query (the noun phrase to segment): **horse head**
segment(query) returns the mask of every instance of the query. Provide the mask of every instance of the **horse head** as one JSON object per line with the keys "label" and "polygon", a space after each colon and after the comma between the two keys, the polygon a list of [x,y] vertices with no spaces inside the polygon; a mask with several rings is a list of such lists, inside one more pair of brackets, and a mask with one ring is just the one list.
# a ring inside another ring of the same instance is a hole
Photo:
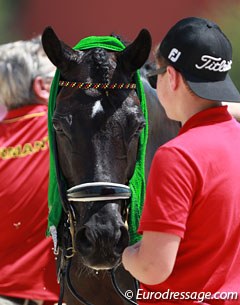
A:
{"label": "horse head", "polygon": [[[60,80],[65,84],[69,82],[89,84],[88,89],[83,90],[77,85],[70,87],[66,85],[60,88],[57,95],[56,106],[52,120],[56,138],[56,143],[60,168],[66,182],[69,201],[74,211],[76,223],[74,238],[76,249],[84,265],[94,269],[109,269],[118,264],[124,249],[128,244],[129,238],[123,215],[126,202],[124,198],[128,192],[127,185],[134,172],[138,149],[139,135],[145,125],[145,121],[136,91],[132,87],[119,89],[104,88],[101,84],[129,84],[134,82],[133,78],[135,73],[147,60],[151,47],[151,36],[147,30],[142,30],[134,41],[121,51],[117,52],[98,47],[91,48],[86,50],[75,50],[59,40],[52,28],[46,28],[42,36],[42,41],[45,52],[51,61],[60,71]],[[100,84],[95,86],[90,84]]]}

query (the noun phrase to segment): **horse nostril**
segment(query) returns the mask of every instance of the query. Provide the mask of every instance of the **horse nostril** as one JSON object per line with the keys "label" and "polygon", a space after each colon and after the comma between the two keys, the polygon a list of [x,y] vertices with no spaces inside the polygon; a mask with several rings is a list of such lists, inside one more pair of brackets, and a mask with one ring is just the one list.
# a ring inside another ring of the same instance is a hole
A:
{"label": "horse nostril", "polygon": [[91,229],[90,229],[86,227],[81,227],[77,233],[76,238],[76,243],[78,251],[84,256],[84,255],[88,255],[93,250],[94,246],[94,238],[92,232],[91,234]]}
{"label": "horse nostril", "polygon": [[119,230],[120,230],[121,233],[118,241],[116,245],[115,250],[116,253],[121,255],[124,249],[128,246],[129,242],[129,236],[127,228],[125,226],[121,226]]}

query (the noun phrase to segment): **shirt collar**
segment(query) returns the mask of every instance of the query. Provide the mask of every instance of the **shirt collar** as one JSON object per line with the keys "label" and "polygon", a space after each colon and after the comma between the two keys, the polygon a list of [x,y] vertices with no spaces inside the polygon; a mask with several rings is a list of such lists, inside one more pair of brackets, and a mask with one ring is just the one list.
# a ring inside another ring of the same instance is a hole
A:
{"label": "shirt collar", "polygon": [[180,135],[192,128],[197,127],[209,125],[213,125],[213,124],[222,122],[227,121],[232,119],[232,117],[229,113],[227,109],[227,106],[222,106],[218,107],[215,107],[204,110],[192,116],[182,127],[179,132],[179,136]]}
{"label": "shirt collar", "polygon": [[29,105],[14,109],[9,111],[3,121],[4,123],[4,120],[13,119],[13,118],[20,117],[24,115],[29,114],[41,112],[47,112],[47,105],[39,104],[40,105],[36,104],[32,105]]}

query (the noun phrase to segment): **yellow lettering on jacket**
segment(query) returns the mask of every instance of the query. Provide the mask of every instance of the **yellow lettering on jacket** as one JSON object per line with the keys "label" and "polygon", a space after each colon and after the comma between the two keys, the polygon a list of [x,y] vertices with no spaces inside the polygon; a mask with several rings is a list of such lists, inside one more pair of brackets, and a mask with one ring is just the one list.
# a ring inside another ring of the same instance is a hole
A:
{"label": "yellow lettering on jacket", "polygon": [[4,147],[0,148],[0,159],[7,160],[5,159],[19,158],[27,156],[48,149],[48,137],[46,136],[41,140],[37,140],[32,143],[26,143],[22,145],[20,144],[14,147]]}

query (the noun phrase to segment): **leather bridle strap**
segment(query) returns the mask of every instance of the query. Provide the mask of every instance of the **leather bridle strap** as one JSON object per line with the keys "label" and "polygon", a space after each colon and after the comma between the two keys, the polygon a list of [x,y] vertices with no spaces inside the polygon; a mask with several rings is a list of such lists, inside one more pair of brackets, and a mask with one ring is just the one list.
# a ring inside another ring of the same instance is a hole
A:
{"label": "leather bridle strap", "polygon": [[67,264],[66,273],[66,283],[68,288],[72,294],[77,300],[85,305],[93,305],[93,304],[89,302],[78,293],[72,284],[70,277],[71,260],[68,260]]}
{"label": "leather bridle strap", "polygon": [[[66,283],[68,288],[72,294],[77,300],[85,305],[93,305],[93,304],[89,302],[83,297],[78,293],[72,284],[70,276],[71,261],[70,259],[67,263],[66,272]],[[115,275],[116,268],[110,270],[111,279],[113,286],[122,299],[132,305],[138,305],[138,304],[130,299],[128,299],[120,289],[117,283]],[[137,291],[137,287],[135,287],[136,289]]]}
{"label": "leather bridle strap", "polygon": [[[121,290],[118,285],[115,274],[116,268],[114,268],[110,270],[111,280],[112,284],[116,291],[123,300],[128,302],[129,303],[133,305],[138,305],[138,304],[130,299],[129,300],[126,296]],[[133,279],[134,281],[136,291],[137,293],[138,287],[138,281],[135,279]]]}

